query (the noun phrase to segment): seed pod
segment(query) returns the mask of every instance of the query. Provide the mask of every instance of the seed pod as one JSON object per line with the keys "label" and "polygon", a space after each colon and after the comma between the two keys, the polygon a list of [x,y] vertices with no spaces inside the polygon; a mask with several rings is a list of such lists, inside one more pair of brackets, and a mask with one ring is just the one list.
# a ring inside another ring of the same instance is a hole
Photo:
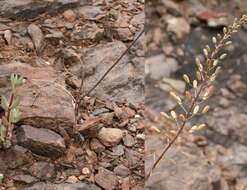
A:
{"label": "seed pod", "polygon": [[209,111],[210,107],[211,106],[207,105],[203,108],[202,113],[207,113]]}
{"label": "seed pod", "polygon": [[197,88],[198,83],[197,80],[194,80],[193,83],[193,87],[196,88]]}
{"label": "seed pod", "polygon": [[213,36],[212,41],[215,45],[217,42],[217,41],[216,37],[214,37]]}
{"label": "seed pod", "polygon": [[198,71],[196,71],[196,77],[200,82],[202,79],[202,77],[200,72]]}
{"label": "seed pod", "polygon": [[198,56],[195,60],[195,62],[200,72],[201,71],[203,70],[203,67],[199,58]]}
{"label": "seed pod", "polygon": [[195,57],[197,58],[195,60],[196,64],[201,64],[201,61],[199,57]]}
{"label": "seed pod", "polygon": [[222,67],[218,66],[215,71],[214,74],[217,76],[219,73],[221,69],[221,68]]}
{"label": "seed pod", "polygon": [[224,44],[227,45],[231,45],[232,43],[232,41],[228,41]]}
{"label": "seed pod", "polygon": [[197,114],[199,110],[200,106],[199,108],[199,105],[196,105],[193,110],[193,114]]}
{"label": "seed pod", "polygon": [[162,132],[155,126],[152,126],[148,129],[151,131],[153,131],[158,133]]}
{"label": "seed pod", "polygon": [[221,60],[225,59],[227,55],[225,52],[224,54],[223,54],[218,58]]}
{"label": "seed pod", "polygon": [[186,83],[190,83],[190,79],[189,79],[188,75],[184,74],[183,76],[183,80],[184,79]]}
{"label": "seed pod", "polygon": [[215,88],[211,85],[212,86],[208,87],[202,98],[204,99],[202,100],[205,100],[209,98],[213,93],[214,89]]}
{"label": "seed pod", "polygon": [[208,50],[209,53],[211,50],[211,49],[209,45],[206,45],[206,49]]}
{"label": "seed pod", "polygon": [[218,33],[217,36],[218,39],[220,40],[222,38],[221,34]]}
{"label": "seed pod", "polygon": [[213,65],[214,67],[218,65],[219,62],[216,58],[213,63]]}
{"label": "seed pod", "polygon": [[203,50],[203,52],[205,57],[208,57],[208,51],[205,47]]}
{"label": "seed pod", "polygon": [[175,102],[179,104],[182,104],[182,102],[181,98],[177,95],[176,94],[176,93],[171,91],[170,94],[170,95]]}
{"label": "seed pod", "polygon": [[210,81],[212,82],[216,80],[217,75],[215,73],[210,76]]}
{"label": "seed pod", "polygon": [[177,119],[177,115],[175,111],[173,110],[170,112],[173,119],[176,120]]}
{"label": "seed pod", "polygon": [[161,115],[168,119],[171,119],[169,115],[168,114],[164,112],[160,112]]}
{"label": "seed pod", "polygon": [[228,30],[227,29],[225,26],[223,29],[223,33],[226,34]]}
{"label": "seed pod", "polygon": [[198,126],[196,125],[192,127],[191,128],[189,131],[191,133],[202,130],[203,129],[206,127],[206,124],[201,124]]}

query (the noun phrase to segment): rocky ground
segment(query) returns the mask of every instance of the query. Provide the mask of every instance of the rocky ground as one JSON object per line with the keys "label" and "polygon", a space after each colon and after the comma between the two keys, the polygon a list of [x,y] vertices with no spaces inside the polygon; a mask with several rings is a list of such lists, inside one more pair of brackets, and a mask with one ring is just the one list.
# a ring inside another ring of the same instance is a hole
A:
{"label": "rocky ground", "polygon": [[[9,94],[9,77],[12,72],[25,77],[26,83],[16,91],[21,98],[20,110],[22,114],[22,118],[15,128],[13,141],[13,145],[10,149],[0,152],[0,173],[4,174],[4,179],[0,189],[15,190],[27,190],[84,189],[90,190],[133,189],[137,190],[143,189],[144,181],[144,126],[142,122],[144,108],[141,104],[144,99],[144,64],[144,37],[138,41],[130,51],[90,96],[86,96],[80,105],[78,121],[75,125],[75,100],[78,96],[81,78],[83,77],[83,93],[91,88],[104,73],[126,49],[130,43],[144,27],[144,1],[61,0],[36,1],[32,0],[2,0],[0,6],[0,94]],[[0,115],[4,113],[0,110]]]}
{"label": "rocky ground", "polygon": [[[247,64],[246,53],[247,37],[246,27],[233,37],[233,45],[228,48],[229,55],[223,65],[223,71],[218,79],[216,83],[217,91],[210,101],[211,109],[209,113],[205,116],[197,118],[189,124],[192,125],[197,122],[207,123],[209,127],[201,133],[195,135],[183,136],[177,140],[177,144],[167,153],[166,158],[162,160],[150,179],[146,183],[146,189],[165,190],[242,190],[247,189],[247,148],[246,144],[247,132],[246,128],[247,112],[247,95]],[[165,135],[167,131],[176,130],[173,125],[159,116],[159,111],[167,111],[174,107],[174,103],[169,98],[168,91],[174,89],[178,92],[183,93],[186,87],[184,83],[181,79],[182,74],[187,73],[191,75],[193,73],[194,57],[197,55],[202,55],[202,48],[211,41],[211,37],[222,31],[222,27],[227,25],[232,22],[233,18],[246,11],[247,5],[246,1],[200,0],[179,1],[165,0],[146,2],[146,22],[147,30],[146,39],[147,45],[146,74],[146,108],[148,112],[146,116],[149,128],[146,140],[146,157],[145,168],[148,172],[154,160],[165,145],[167,139]],[[157,135],[157,129],[161,131]]]}

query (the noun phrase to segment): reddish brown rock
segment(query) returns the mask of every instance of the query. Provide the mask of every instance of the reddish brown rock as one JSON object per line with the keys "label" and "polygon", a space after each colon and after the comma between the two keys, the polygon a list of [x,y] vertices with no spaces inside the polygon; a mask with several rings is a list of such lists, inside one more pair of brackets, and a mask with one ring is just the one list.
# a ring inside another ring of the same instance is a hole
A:
{"label": "reddish brown rock", "polygon": [[106,190],[111,190],[116,189],[116,188],[118,184],[117,176],[112,172],[108,170],[103,168],[99,168],[99,170],[98,174],[95,175],[95,180],[97,184],[101,187]]}
{"label": "reddish brown rock", "polygon": [[76,15],[74,11],[70,9],[68,10],[66,10],[63,14],[64,19],[70,22],[74,22],[76,19]]}
{"label": "reddish brown rock", "polygon": [[35,128],[30,126],[24,125],[17,128],[17,135],[18,143],[23,146],[29,149],[33,152],[40,155],[51,157],[57,157],[63,154],[66,148],[64,140],[61,136],[54,132],[48,129],[42,128]]}
{"label": "reddish brown rock", "polygon": [[58,126],[61,127],[70,129],[73,125],[75,120],[74,113],[74,107],[73,98],[71,94],[67,91],[65,87],[64,80],[50,67],[41,68],[33,67],[27,64],[16,62],[17,63],[7,64],[1,66],[0,75],[0,93],[8,95],[10,85],[8,79],[12,73],[18,74],[27,79],[24,85],[18,88],[17,93],[20,97],[21,101],[19,108],[22,114],[22,118],[20,123],[25,124],[31,124],[32,126],[49,128],[56,131]]}

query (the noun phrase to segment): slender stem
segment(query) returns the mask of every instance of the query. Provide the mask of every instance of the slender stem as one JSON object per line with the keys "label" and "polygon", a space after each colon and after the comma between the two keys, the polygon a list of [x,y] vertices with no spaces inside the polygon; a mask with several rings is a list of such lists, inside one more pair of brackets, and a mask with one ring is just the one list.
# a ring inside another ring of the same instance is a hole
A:
{"label": "slender stem", "polygon": [[194,100],[191,105],[189,110],[186,115],[186,118],[181,125],[178,131],[174,137],[164,149],[161,154],[155,162],[151,168],[149,172],[146,177],[147,180],[150,176],[151,176],[152,172],[156,167],[160,161],[164,156],[165,154],[175,142],[182,132],[184,128],[186,123],[187,123],[188,119],[189,118],[194,106],[195,106],[196,103],[201,93],[203,88],[203,83],[200,87],[200,88]]}
{"label": "slender stem", "polygon": [[7,120],[7,124],[8,126],[6,128],[6,135],[7,133],[6,138],[9,138],[10,140],[11,136],[11,126],[12,124],[10,120],[11,112],[11,107],[13,103],[14,99],[14,92],[12,92],[10,98],[10,102],[7,110],[7,114],[6,118]]}
{"label": "slender stem", "polygon": [[112,65],[103,75],[94,86],[85,93],[82,97],[82,98],[89,95],[105,78],[109,73],[119,62],[127,53],[136,42],[144,33],[144,28],[139,34],[137,37],[128,47],[121,55]]}

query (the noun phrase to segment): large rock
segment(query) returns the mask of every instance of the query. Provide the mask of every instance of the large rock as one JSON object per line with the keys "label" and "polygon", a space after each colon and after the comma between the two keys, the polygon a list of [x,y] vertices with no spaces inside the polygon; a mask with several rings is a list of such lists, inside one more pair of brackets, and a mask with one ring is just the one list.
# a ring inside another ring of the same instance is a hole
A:
{"label": "large rock", "polygon": [[205,117],[201,118],[201,120],[207,121],[208,125],[209,125],[211,130],[207,130],[205,133],[207,137],[216,143],[226,145],[226,143],[230,143],[232,141],[236,141],[242,144],[247,145],[247,131],[246,127],[247,119],[247,114],[244,113],[240,108],[231,106],[233,107],[228,107],[227,109],[223,108],[215,108],[214,111],[206,115]]}
{"label": "large rock", "polygon": [[[194,146],[189,148],[183,147],[174,147],[169,150],[166,155],[166,158],[162,159],[156,169],[154,170],[152,175],[146,183],[146,189],[165,190],[203,190],[221,189],[221,174],[220,169],[208,163],[205,157],[200,154],[200,150]],[[161,153],[162,147],[165,146],[161,140],[156,136],[152,137],[149,137],[146,143],[146,147],[148,158],[146,158],[145,167],[146,171],[149,171],[153,163],[153,154],[158,155]],[[156,154],[153,152],[156,151]]]}
{"label": "large rock", "polygon": [[[95,90],[92,94],[103,99],[108,99],[112,100],[119,101],[127,100],[133,104],[137,104],[144,99],[142,94],[143,88],[143,77],[139,75],[133,75],[129,62],[129,56],[125,55],[120,61],[116,67],[111,71]],[[108,43],[101,44],[91,48],[84,49],[82,55],[86,67],[90,66],[94,68],[94,72],[87,74],[84,84],[86,89],[90,88],[98,82],[99,78],[103,76],[103,75],[112,65],[123,53],[126,49],[126,45],[120,41],[116,41]],[[70,68],[72,72],[75,71],[74,73],[80,77],[80,64],[76,64]]]}
{"label": "large rock", "polygon": [[26,149],[17,145],[13,146],[9,149],[5,151],[0,151],[0,173],[6,173],[7,170],[10,169],[12,170],[16,168],[21,167],[24,165],[30,164],[33,162],[31,153]]}
{"label": "large rock", "polygon": [[24,125],[17,128],[17,134],[18,144],[19,144],[29,149],[33,152],[40,155],[51,157],[56,157],[61,156],[64,152],[66,148],[64,140],[61,136],[54,132],[48,129],[42,128],[36,128],[26,125]]}
{"label": "large rock", "polygon": [[20,63],[12,63],[12,64],[1,65],[0,76],[0,93],[8,95],[9,91],[10,84],[8,82],[8,77],[13,73],[18,74],[26,78],[26,83],[22,86],[18,88],[17,93],[21,97],[21,102],[19,108],[22,114],[22,118],[20,123],[25,124],[29,124],[36,127],[45,127],[57,131],[57,126],[69,129],[73,126],[75,120],[74,115],[74,109],[73,98],[67,90],[66,90],[63,79],[50,67],[42,68],[38,68],[32,67],[26,64]]}
{"label": "large rock", "polygon": [[1,1],[0,2],[0,16],[9,17],[9,18],[21,20],[22,19],[27,19],[34,18],[40,14],[47,12],[53,13],[59,11],[61,11],[67,8],[75,7],[79,2],[79,0],[44,0],[40,1],[32,0],[3,0]]}
{"label": "large rock", "polygon": [[21,189],[22,190],[80,190],[78,189],[87,190],[100,190],[100,188],[93,184],[88,184],[80,182],[81,183],[69,184],[65,183],[59,184],[55,184],[40,182],[35,184],[30,187],[26,187]]}

